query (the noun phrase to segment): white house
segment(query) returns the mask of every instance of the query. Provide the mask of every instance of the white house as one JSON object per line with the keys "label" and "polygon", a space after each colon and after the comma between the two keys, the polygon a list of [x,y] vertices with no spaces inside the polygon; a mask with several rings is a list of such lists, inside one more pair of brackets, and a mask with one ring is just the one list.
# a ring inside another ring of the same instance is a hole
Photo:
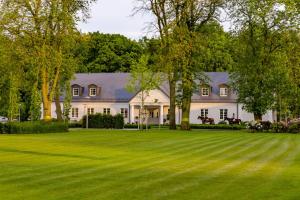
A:
{"label": "white house", "polygon": [[[140,93],[129,93],[126,89],[126,85],[130,77],[130,73],[84,73],[77,74],[71,84],[73,97],[71,103],[72,107],[70,115],[71,120],[78,121],[88,112],[89,114],[98,113],[115,114],[120,113],[123,115],[126,123],[134,123],[138,121],[141,102]],[[237,103],[237,97],[236,93],[232,91],[228,84],[229,80],[228,73],[222,72],[206,73],[210,80],[210,84],[199,84],[199,88],[192,97],[190,117],[190,122],[194,124],[201,123],[197,116],[206,116],[214,119],[216,123],[223,120],[226,116],[231,117],[239,118],[243,121],[249,121],[254,120],[253,114],[246,112],[241,104]],[[145,99],[144,103],[148,118],[148,124],[162,124],[168,122],[169,100],[169,91],[167,83],[151,91]],[[273,113],[270,111],[263,116],[263,120],[273,121],[275,118]],[[176,108],[176,123],[180,124],[181,116],[181,110]],[[52,116],[56,118],[56,113],[55,102],[52,105]]]}

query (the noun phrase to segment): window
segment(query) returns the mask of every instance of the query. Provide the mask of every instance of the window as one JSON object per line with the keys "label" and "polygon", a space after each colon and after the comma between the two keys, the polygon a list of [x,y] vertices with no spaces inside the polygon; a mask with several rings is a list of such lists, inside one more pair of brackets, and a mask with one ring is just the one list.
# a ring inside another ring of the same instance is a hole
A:
{"label": "window", "polygon": [[227,118],[228,113],[228,109],[220,109],[220,119],[223,120],[226,118]]}
{"label": "window", "polygon": [[78,118],[79,109],[77,108],[72,108],[72,118]]}
{"label": "window", "polygon": [[96,96],[97,93],[97,89],[95,88],[90,88],[89,92],[89,96]]}
{"label": "window", "polygon": [[93,115],[94,113],[94,108],[88,108],[88,115]]}
{"label": "window", "polygon": [[225,88],[220,88],[220,96],[228,96],[228,88],[227,88],[223,87]]}
{"label": "window", "polygon": [[128,108],[121,108],[121,113],[124,118],[128,118]]}
{"label": "window", "polygon": [[201,92],[202,96],[209,96],[209,88],[202,88]]}
{"label": "window", "polygon": [[110,114],[110,108],[104,108],[103,111],[104,114]]}
{"label": "window", "polygon": [[79,96],[79,88],[73,88],[73,96]]}
{"label": "window", "polygon": [[201,109],[201,117],[207,117],[208,115],[208,109]]}

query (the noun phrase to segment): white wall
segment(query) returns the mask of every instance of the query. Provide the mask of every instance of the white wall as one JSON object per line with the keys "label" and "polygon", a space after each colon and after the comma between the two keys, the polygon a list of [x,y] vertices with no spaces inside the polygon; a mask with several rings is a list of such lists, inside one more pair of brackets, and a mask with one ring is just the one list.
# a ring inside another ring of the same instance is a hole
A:
{"label": "white wall", "polygon": [[[101,102],[72,102],[71,105],[72,107],[77,108],[79,109],[78,118],[72,118],[72,114],[70,110],[70,119],[74,121],[78,121],[82,119],[82,118],[86,113],[85,107],[84,104],[87,104],[88,108],[94,108],[94,113],[103,113],[103,108],[110,108],[110,114],[115,115],[121,112],[121,108],[127,108],[128,110],[128,118],[124,118],[126,124],[127,123],[129,122],[129,104],[127,103],[119,103]],[[56,108],[55,103],[52,103],[52,117],[55,118],[56,118]]]}

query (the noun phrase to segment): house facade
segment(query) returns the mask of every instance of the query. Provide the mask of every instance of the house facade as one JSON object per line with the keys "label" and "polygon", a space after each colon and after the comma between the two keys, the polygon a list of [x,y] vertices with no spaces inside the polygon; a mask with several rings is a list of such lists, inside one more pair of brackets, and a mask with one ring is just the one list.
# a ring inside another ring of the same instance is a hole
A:
{"label": "house facade", "polygon": [[[140,109],[142,104],[140,92],[135,93],[131,93],[126,90],[126,86],[130,78],[130,73],[84,73],[82,74],[76,74],[74,79],[71,84],[72,92],[72,97],[70,119],[73,121],[80,121],[84,115],[89,114],[101,113],[114,115],[119,113],[123,115],[126,123],[138,123],[140,115]],[[237,94],[228,86],[229,78],[228,73],[220,72],[206,73],[210,81],[208,84],[199,84],[198,88],[193,94],[192,99],[190,117],[190,122],[194,124],[198,124],[202,122],[197,118],[200,116],[206,116],[214,119],[216,123],[223,121],[225,117],[233,117],[241,119],[243,121],[250,121],[254,120],[254,115],[245,111],[242,105],[237,102]],[[144,106],[148,124],[163,124],[168,123],[169,101],[169,93],[168,84],[162,84],[159,88],[152,90],[144,96]],[[263,120],[274,121],[275,115],[271,110],[263,116]],[[181,112],[180,108],[176,108],[176,122],[178,125],[181,121]],[[52,105],[52,116],[56,118],[56,108],[54,102]],[[63,103],[63,97],[60,102]]]}

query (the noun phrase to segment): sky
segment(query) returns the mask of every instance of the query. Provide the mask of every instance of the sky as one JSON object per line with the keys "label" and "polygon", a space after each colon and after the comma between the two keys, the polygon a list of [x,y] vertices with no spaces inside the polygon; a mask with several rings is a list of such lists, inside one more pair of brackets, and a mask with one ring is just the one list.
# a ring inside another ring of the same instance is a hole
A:
{"label": "sky", "polygon": [[104,33],[116,33],[121,34],[133,39],[138,39],[146,35],[149,36],[153,35],[153,30],[151,33],[149,30],[149,24],[152,20],[149,14],[139,14],[132,16],[135,5],[135,0],[99,0],[92,6],[90,14],[91,18],[88,19],[86,23],[79,23],[78,28],[83,32],[93,32],[98,31]]}

